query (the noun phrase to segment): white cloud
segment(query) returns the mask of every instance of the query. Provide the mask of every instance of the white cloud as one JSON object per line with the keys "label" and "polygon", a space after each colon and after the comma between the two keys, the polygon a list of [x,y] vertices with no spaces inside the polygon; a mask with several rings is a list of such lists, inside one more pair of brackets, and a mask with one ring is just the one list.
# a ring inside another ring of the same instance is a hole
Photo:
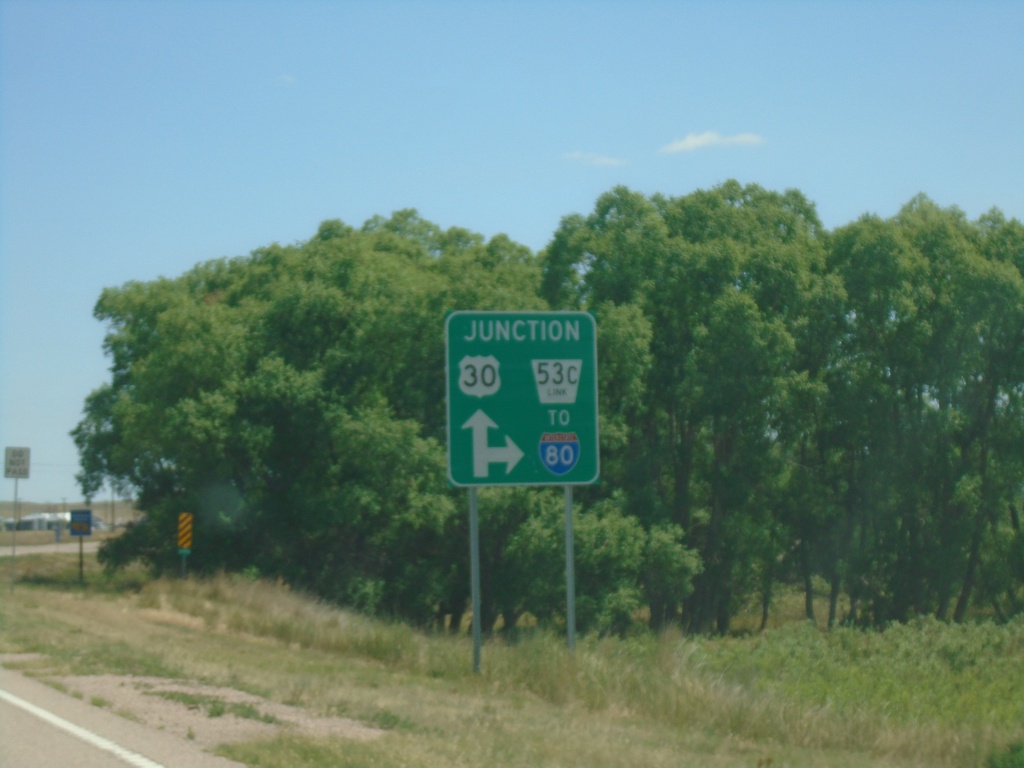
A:
{"label": "white cloud", "polygon": [[272,81],[273,83],[287,87],[292,86],[295,82],[294,77],[288,74],[282,74],[275,77]]}
{"label": "white cloud", "polygon": [[724,136],[714,131],[708,131],[703,133],[690,133],[683,139],[676,140],[661,148],[660,152],[669,154],[681,152],[688,152],[711,147],[722,146],[744,145],[749,146],[762,144],[764,140],[762,136],[752,133],[743,133],[730,136]]}
{"label": "white cloud", "polygon": [[574,162],[592,166],[614,167],[626,165],[627,161],[623,159],[588,152],[574,151],[564,155],[565,159]]}

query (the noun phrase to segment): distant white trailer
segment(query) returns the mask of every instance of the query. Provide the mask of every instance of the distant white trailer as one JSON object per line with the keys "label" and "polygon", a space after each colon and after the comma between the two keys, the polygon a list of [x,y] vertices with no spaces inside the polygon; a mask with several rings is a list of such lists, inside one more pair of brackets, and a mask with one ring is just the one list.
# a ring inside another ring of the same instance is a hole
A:
{"label": "distant white trailer", "polygon": [[[17,530],[22,531],[43,531],[61,529],[66,529],[70,521],[70,512],[56,512],[44,513],[38,512],[22,516],[17,522]],[[5,530],[13,530],[15,522],[13,518],[4,518],[4,526]]]}

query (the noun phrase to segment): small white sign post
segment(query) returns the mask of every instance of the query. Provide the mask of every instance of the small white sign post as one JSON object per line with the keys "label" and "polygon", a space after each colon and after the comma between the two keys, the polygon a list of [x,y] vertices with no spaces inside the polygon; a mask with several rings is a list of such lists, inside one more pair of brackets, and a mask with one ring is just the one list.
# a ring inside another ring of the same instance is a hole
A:
{"label": "small white sign post", "polygon": [[11,580],[11,588],[13,591],[15,580],[16,535],[20,519],[18,497],[18,483],[20,479],[28,479],[30,474],[30,448],[24,447],[6,447],[5,452],[5,478],[11,478],[15,479],[14,500],[14,523],[11,541],[11,557],[12,561]]}

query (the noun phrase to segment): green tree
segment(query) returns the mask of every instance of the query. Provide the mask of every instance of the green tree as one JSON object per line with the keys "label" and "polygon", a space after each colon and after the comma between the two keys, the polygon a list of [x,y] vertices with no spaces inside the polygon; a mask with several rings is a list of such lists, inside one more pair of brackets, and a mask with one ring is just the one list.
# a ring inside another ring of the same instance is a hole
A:
{"label": "green tree", "polygon": [[[673,199],[618,187],[599,197],[591,214],[566,216],[540,256],[502,235],[490,239],[461,228],[442,229],[410,209],[372,218],[359,229],[326,220],[309,241],[201,264],[177,277],[104,290],[94,312],[106,325],[112,378],[90,395],[73,435],[80,452],[82,490],[90,497],[107,484],[136,497],[147,518],[100,551],[108,568],[139,558],[158,571],[177,568],[175,528],[181,510],[196,514],[193,569],[255,569],[364,610],[460,629],[469,592],[466,498],[445,483],[444,316],[448,310],[587,309],[597,314],[602,480],[576,492],[578,618],[581,629],[624,634],[644,615],[656,629],[677,622],[692,631],[727,631],[736,611],[757,596],[767,624],[776,583],[789,580],[803,588],[807,618],[815,618],[814,585],[820,576],[829,583],[829,625],[837,620],[841,594],[849,597],[847,620],[881,624],[926,613],[961,621],[979,604],[1003,619],[1024,612],[1024,538],[1020,526],[1024,456],[1024,227],[994,211],[974,222],[919,195],[890,220],[871,216],[825,233],[811,203],[795,190],[779,193],[731,181]],[[480,491],[483,627],[514,627],[524,613],[555,624],[565,620],[563,500],[552,491],[510,488]]]}
{"label": "green tree", "polygon": [[1020,414],[1012,404],[1020,381],[1021,275],[999,243],[1013,242],[1012,229],[997,217],[972,225],[957,209],[940,209],[925,197],[917,197],[888,222],[869,216],[835,233],[829,266],[843,279],[846,292],[841,351],[829,373],[830,433],[822,439],[837,449],[830,485],[846,511],[841,543],[833,550],[846,567],[852,619],[865,599],[868,619],[880,623],[928,612],[963,620],[993,530],[1012,530],[1007,516],[999,514],[1018,494],[1019,467],[1012,452],[995,448],[998,441],[1017,432]]}
{"label": "green tree", "polygon": [[179,511],[194,511],[197,523],[192,564],[197,571],[254,567],[336,600],[422,622],[435,620],[439,608],[459,594],[452,540],[461,535],[457,555],[464,556],[463,514],[444,478],[443,314],[457,306],[538,306],[539,269],[531,253],[502,235],[489,241],[463,230],[443,231],[408,210],[387,219],[375,218],[358,231],[337,221],[324,222],[310,241],[291,247],[270,246],[245,257],[201,264],[179,278],[107,289],[96,306],[96,316],[109,325],[105,345],[111,357],[112,381],[91,395],[74,435],[82,457],[81,485],[88,495],[110,481],[135,494],[147,517],[101,555],[111,568],[138,557],[159,570],[176,563],[174,529]]}
{"label": "green tree", "polygon": [[[789,398],[795,401],[807,377],[795,370],[798,331],[807,337],[805,311],[815,275],[822,267],[821,226],[812,207],[798,192],[779,194],[731,182],[714,189],[675,199],[645,197],[622,187],[600,197],[590,217],[565,217],[546,254],[543,290],[550,301],[596,307],[603,317],[612,308],[628,308],[645,323],[633,322],[633,345],[622,341],[616,347],[649,363],[630,387],[643,396],[639,404],[602,418],[613,427],[602,457],[615,485],[624,489],[627,508],[649,529],[666,522],[682,529],[704,565],[686,602],[685,621],[693,629],[725,628],[746,593],[755,587],[750,562],[772,559],[771,538],[760,534],[769,521],[767,488],[786,452],[779,444]],[[650,614],[654,623],[676,619],[681,605],[657,605]]]}

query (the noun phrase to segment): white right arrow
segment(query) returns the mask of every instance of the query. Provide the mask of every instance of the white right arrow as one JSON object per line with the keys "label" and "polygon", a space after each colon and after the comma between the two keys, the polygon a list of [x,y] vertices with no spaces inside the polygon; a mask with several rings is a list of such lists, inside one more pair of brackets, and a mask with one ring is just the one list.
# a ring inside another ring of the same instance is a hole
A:
{"label": "white right arrow", "polygon": [[505,440],[505,445],[500,447],[489,447],[488,442],[488,431],[499,426],[479,408],[465,423],[462,428],[472,430],[473,448],[473,468],[474,478],[487,477],[489,465],[493,463],[506,463],[506,475],[510,473],[524,455],[523,451],[513,442],[510,436],[506,435]]}

